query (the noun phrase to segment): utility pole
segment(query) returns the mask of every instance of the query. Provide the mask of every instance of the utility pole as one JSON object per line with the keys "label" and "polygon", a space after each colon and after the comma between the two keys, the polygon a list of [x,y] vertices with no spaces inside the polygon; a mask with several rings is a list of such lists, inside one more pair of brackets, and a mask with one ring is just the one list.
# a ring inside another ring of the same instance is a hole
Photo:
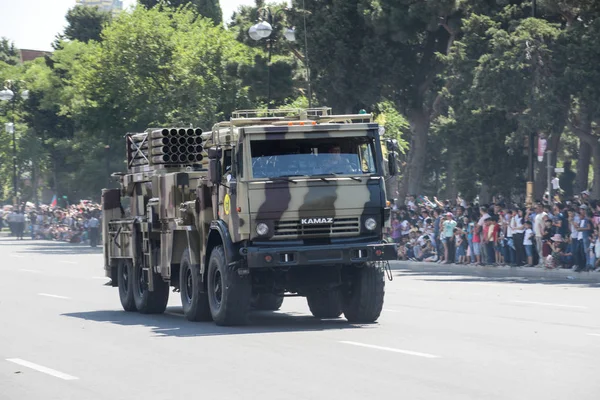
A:
{"label": "utility pole", "polygon": [[549,150],[546,152],[547,160],[547,188],[549,199],[549,204],[552,204],[552,181],[552,169],[551,160],[552,152],[553,151]]}
{"label": "utility pole", "polygon": [[[529,132],[529,138],[528,171],[528,179],[526,187],[526,204],[529,206],[533,204],[534,184],[534,132],[533,130]],[[532,0],[532,17],[535,18],[536,16],[536,0]],[[535,98],[532,94],[532,99],[536,99]]]}

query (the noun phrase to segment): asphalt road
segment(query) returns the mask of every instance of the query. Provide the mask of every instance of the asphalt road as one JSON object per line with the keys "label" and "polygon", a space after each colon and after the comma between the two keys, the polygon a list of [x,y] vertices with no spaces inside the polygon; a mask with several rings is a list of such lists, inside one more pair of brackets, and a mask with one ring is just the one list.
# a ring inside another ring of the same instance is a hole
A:
{"label": "asphalt road", "polygon": [[377,325],[351,325],[342,320],[319,321],[312,318],[303,298],[287,298],[280,312],[253,314],[251,327],[223,328],[210,323],[190,323],[182,317],[178,293],[172,293],[166,315],[148,316],[121,311],[117,289],[104,286],[101,250],[53,242],[12,240],[0,234],[0,399],[18,400],[177,399],[182,398],[245,399],[487,399],[599,399],[600,391],[600,289],[595,284],[493,280],[489,278],[394,272],[394,281],[387,282],[384,312]]}

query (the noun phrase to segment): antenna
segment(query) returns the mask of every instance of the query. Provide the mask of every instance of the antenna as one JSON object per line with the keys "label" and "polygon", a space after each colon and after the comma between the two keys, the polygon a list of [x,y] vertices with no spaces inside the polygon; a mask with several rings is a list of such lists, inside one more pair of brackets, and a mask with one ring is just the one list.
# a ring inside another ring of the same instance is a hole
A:
{"label": "antenna", "polygon": [[[310,73],[309,62],[307,46],[308,46],[307,37],[306,16],[306,12],[303,13],[304,30],[305,48],[304,47],[305,53],[306,68],[307,80],[308,103],[309,102],[308,108],[312,108],[311,82]],[[304,11],[306,11],[305,4],[305,0],[303,0],[303,4],[302,7]]]}

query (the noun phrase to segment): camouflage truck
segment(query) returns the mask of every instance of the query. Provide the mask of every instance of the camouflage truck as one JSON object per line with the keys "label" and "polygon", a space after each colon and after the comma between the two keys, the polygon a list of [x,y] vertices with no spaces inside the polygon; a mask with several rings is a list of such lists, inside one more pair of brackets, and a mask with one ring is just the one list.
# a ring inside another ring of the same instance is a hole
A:
{"label": "camouflage truck", "polygon": [[213,321],[220,326],[246,324],[249,309],[278,310],[285,296],[304,296],[314,317],[336,318],[342,315],[350,322],[369,323],[379,319],[384,300],[384,264],[396,256],[394,244],[384,243],[382,232],[389,219],[390,209],[386,197],[384,176],[396,174],[394,157],[384,164],[378,128],[370,114],[332,115],[329,108],[294,110],[247,110],[234,112],[230,120],[215,124],[211,132],[190,128],[150,129],[142,133],[126,134],[128,172],[112,174],[120,180],[120,188],[102,190],[105,274],[118,289],[124,310],[145,313],[165,312],[171,286],[179,292],[185,317],[192,321]]}

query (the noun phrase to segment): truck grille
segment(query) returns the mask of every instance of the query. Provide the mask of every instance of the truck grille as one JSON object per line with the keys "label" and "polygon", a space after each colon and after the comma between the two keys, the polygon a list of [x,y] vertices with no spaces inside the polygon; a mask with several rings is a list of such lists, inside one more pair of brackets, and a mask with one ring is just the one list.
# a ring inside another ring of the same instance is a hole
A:
{"label": "truck grille", "polygon": [[360,233],[360,218],[352,217],[348,218],[334,218],[333,224],[305,225],[301,224],[299,220],[289,220],[275,221],[274,226],[274,237],[285,237],[285,238],[310,236],[315,237],[328,237],[351,236],[356,235]]}

